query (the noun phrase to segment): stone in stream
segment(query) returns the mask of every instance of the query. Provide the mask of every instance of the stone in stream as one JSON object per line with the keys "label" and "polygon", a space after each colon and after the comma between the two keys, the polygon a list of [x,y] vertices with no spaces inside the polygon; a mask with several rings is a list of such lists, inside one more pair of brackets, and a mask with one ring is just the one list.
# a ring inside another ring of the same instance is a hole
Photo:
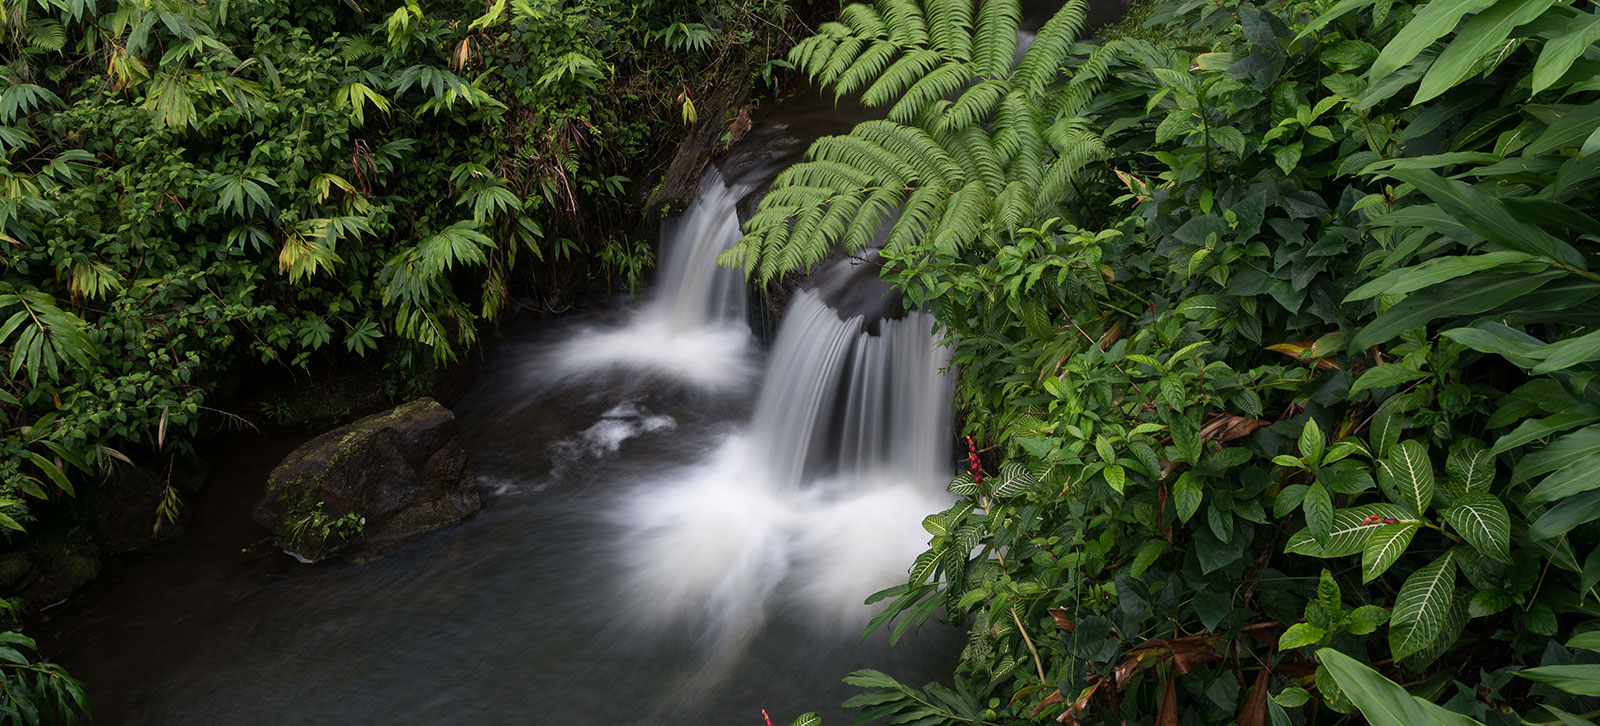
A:
{"label": "stone in stream", "polygon": [[472,515],[481,509],[474,475],[461,445],[454,413],[427,397],[413,400],[316,437],[289,454],[269,476],[265,494],[254,510],[254,519],[274,534],[278,544],[304,561],[318,561],[347,550],[358,559],[389,549],[413,536]]}

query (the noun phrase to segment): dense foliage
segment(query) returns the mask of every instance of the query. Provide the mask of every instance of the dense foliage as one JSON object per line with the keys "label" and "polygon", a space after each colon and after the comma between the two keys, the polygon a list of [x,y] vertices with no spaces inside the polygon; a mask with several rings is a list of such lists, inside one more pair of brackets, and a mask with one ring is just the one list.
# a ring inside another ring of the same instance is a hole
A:
{"label": "dense foliage", "polygon": [[1600,698],[1600,524],[1600,274],[1600,180],[1600,17],[1583,4],[1548,0],[1287,0],[1260,5],[1232,0],[1149,0],[1093,43],[1078,44],[1084,3],[1070,1],[1042,27],[1014,66],[1019,10],[1011,0],[885,0],[849,8],[791,55],[821,85],[889,109],[889,118],[819,142],[775,186],[729,259],[765,280],[882,240],[884,269],[914,305],[927,305],[955,346],[970,470],[949,485],[958,503],[925,519],[931,548],[912,565],[909,583],[878,594],[894,637],[938,612],[971,632],[954,685],[914,689],[872,671],[855,674],[862,719],[907,723],[1114,722],[1289,726],[1360,710],[1371,723],[1591,723]]}
{"label": "dense foliage", "polygon": [[[635,286],[650,264],[650,220],[637,213],[643,179],[668,161],[673,139],[698,116],[694,103],[722,85],[774,79],[766,54],[783,50],[795,21],[786,0],[509,0],[359,2],[122,0],[0,0],[0,519],[2,544],[14,547],[45,510],[39,505],[116,466],[144,466],[168,484],[158,512],[171,520],[182,503],[173,481],[195,436],[239,421],[223,393],[249,371],[278,371],[301,379],[380,360],[396,380],[460,355],[507,306],[555,307],[588,279]],[[16,686],[0,662],[0,712],[51,722],[72,709],[31,713],[29,689]]]}
{"label": "dense foliage", "polygon": [[1,525],[26,524],[25,494],[40,498],[116,458],[141,460],[225,419],[205,416],[218,380],[249,365],[317,373],[353,356],[379,355],[402,370],[453,357],[516,296],[543,306],[574,280],[599,275],[634,283],[649,263],[649,245],[634,234],[646,225],[625,201],[627,176],[664,162],[661,135],[679,127],[709,83],[771,68],[726,68],[739,46],[780,47],[790,15],[783,0],[678,3],[647,0],[500,0],[434,6],[413,0],[377,6],[299,2],[96,2],[92,0],[8,0],[0,5],[0,156],[4,173],[0,210],[0,412]]}

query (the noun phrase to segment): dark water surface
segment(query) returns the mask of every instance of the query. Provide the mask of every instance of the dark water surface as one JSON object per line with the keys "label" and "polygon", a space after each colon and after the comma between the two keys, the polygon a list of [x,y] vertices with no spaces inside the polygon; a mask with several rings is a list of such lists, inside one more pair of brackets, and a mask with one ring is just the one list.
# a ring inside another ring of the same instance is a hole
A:
{"label": "dark water surface", "polygon": [[49,651],[89,685],[104,724],[761,724],[760,708],[784,723],[805,710],[821,710],[832,724],[848,720],[836,706],[853,692],[838,679],[858,667],[882,668],[920,684],[951,669],[956,636],[937,625],[891,651],[881,642],[859,643],[859,631],[826,632],[787,612],[780,601],[759,637],[732,657],[710,664],[689,636],[642,632],[626,619],[638,604],[620,602],[613,571],[616,549],[629,546],[629,533],[605,516],[633,485],[695,462],[747,413],[748,401],[673,393],[644,381],[579,392],[540,392],[528,386],[528,363],[544,334],[528,331],[494,351],[458,412],[485,499],[482,513],[371,563],[302,565],[274,551],[242,552],[264,534],[248,518],[267,472],[298,440],[242,438],[216,462],[217,473],[196,505],[195,525],[181,538],[131,560],[46,626]]}

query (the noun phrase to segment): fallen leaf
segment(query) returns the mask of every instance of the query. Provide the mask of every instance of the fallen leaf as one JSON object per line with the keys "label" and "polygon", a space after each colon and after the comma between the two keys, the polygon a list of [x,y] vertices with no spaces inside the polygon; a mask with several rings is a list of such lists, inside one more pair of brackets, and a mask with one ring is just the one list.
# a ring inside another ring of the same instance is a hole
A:
{"label": "fallen leaf", "polygon": [[1267,702],[1271,671],[1270,666],[1270,655],[1269,659],[1263,668],[1259,671],[1248,697],[1236,720],[1238,726],[1266,726],[1267,718]]}
{"label": "fallen leaf", "polygon": [[1270,421],[1223,413],[1213,417],[1200,429],[1200,436],[1202,443],[1211,442],[1226,442],[1235,440],[1249,435],[1259,428],[1272,425]]}
{"label": "fallen leaf", "polygon": [[1179,722],[1176,685],[1177,675],[1173,675],[1167,679],[1164,695],[1155,722],[1155,726],[1177,726]]}

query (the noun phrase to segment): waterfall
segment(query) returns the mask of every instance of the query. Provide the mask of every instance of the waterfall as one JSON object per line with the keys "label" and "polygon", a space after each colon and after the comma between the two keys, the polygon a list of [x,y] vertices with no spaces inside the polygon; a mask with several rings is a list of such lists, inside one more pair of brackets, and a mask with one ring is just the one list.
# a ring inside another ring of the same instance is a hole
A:
{"label": "waterfall", "polygon": [[623,571],[621,600],[636,605],[629,622],[655,632],[692,632],[713,661],[743,647],[776,607],[797,608],[821,628],[854,638],[873,611],[861,603],[868,594],[904,581],[909,564],[925,547],[927,536],[919,524],[926,514],[947,506],[951,380],[945,371],[950,352],[933,337],[931,315],[915,311],[898,320],[881,320],[872,332],[864,315],[840,316],[815,289],[796,293],[781,324],[748,430],[728,436],[703,463],[630,492],[613,513],[613,524],[632,535],[618,553]]}
{"label": "waterfall", "polygon": [[746,309],[746,282],[740,270],[716,266],[716,258],[741,238],[736,208],[738,201],[755,189],[754,185],[728,185],[715,167],[711,165],[704,173],[690,206],[681,217],[664,221],[660,227],[664,257],[657,283],[658,297],[651,306],[653,314],[661,318],[670,330],[685,331],[710,325],[744,325]]}
{"label": "waterfall", "polygon": [[750,184],[726,184],[716,167],[708,167],[699,185],[699,191],[682,217],[664,221],[661,227],[661,262],[656,296],[620,326],[584,328],[558,346],[551,357],[542,357],[535,363],[541,378],[563,383],[625,369],[654,375],[704,391],[723,392],[743,390],[753,379],[752,342],[746,319],[746,285],[739,270],[718,267],[716,258],[740,239],[736,206],[739,200],[756,188]]}

